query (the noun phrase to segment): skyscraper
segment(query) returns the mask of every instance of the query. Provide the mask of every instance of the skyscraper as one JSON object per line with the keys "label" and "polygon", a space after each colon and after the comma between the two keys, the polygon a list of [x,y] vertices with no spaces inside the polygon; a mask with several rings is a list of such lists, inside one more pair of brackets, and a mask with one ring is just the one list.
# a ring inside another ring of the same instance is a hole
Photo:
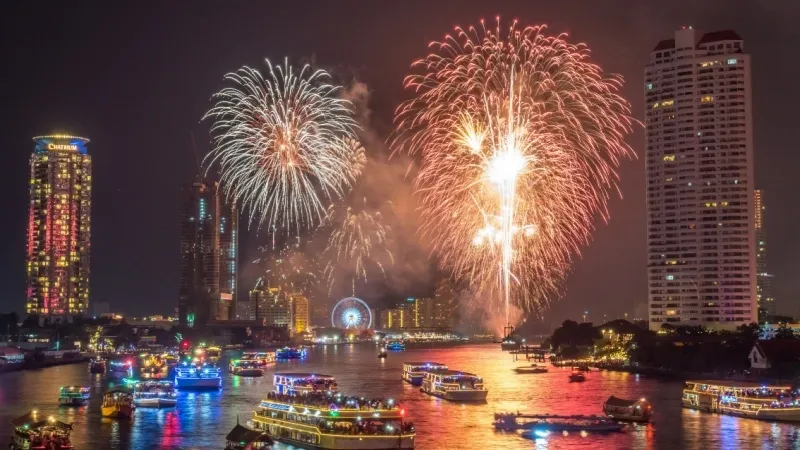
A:
{"label": "skyscraper", "polygon": [[703,33],[688,27],[676,32],[674,38],[659,42],[650,55],[645,75],[648,268],[648,287],[650,327],[656,330],[666,323],[729,328],[756,321],[756,253],[753,220],[753,142],[750,73],[750,56],[744,52],[743,40],[731,30]]}
{"label": "skyscraper", "polygon": [[301,293],[298,292],[291,294],[292,312],[292,329],[294,333],[303,333],[309,331],[309,301],[307,297]]}
{"label": "skyscraper", "polygon": [[754,208],[755,214],[754,218],[755,232],[755,237],[757,245],[757,256],[756,260],[757,282],[758,314],[758,321],[761,323],[768,321],[770,316],[776,315],[772,285],[774,276],[767,271],[766,219],[767,213],[763,190],[758,189],[754,191]]}
{"label": "skyscraper", "polygon": [[181,278],[179,294],[179,320],[181,324],[190,326],[206,324],[210,320],[231,320],[236,299],[237,253],[238,238],[236,234],[238,222],[236,207],[226,205],[217,183],[204,182],[199,179],[182,187],[181,236]]}
{"label": "skyscraper", "polygon": [[87,152],[88,139],[74,136],[60,135],[34,137],[35,147],[30,159],[30,195],[27,252],[27,277],[26,312],[55,320],[67,319],[87,313],[89,304],[91,182],[91,157]]}

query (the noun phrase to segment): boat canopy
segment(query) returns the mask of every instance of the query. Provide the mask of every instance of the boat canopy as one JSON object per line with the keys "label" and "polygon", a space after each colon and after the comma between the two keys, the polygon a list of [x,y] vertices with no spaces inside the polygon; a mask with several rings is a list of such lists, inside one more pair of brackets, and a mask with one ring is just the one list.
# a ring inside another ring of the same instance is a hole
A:
{"label": "boat canopy", "polygon": [[37,429],[45,426],[49,426],[60,429],[67,430],[72,430],[73,426],[67,423],[55,420],[37,420],[40,415],[30,412],[13,420],[10,423],[15,427],[21,427],[26,426],[30,429]]}
{"label": "boat canopy", "polygon": [[274,441],[265,433],[258,431],[249,429],[237,423],[237,425],[230,431],[226,437],[226,440],[230,442],[234,442],[242,444],[263,443],[272,446]]}
{"label": "boat canopy", "polygon": [[132,394],[132,391],[129,389],[121,386],[117,386],[110,389],[104,393],[104,395],[108,395],[118,393]]}
{"label": "boat canopy", "polygon": [[606,400],[605,404],[610,406],[619,407],[632,407],[644,399],[636,400],[630,400],[618,398],[613,395]]}
{"label": "boat canopy", "polygon": [[295,373],[279,372],[274,374],[274,376],[279,377],[284,377],[288,379],[295,380],[310,379],[314,379],[333,380],[336,378],[330,375],[314,373]]}

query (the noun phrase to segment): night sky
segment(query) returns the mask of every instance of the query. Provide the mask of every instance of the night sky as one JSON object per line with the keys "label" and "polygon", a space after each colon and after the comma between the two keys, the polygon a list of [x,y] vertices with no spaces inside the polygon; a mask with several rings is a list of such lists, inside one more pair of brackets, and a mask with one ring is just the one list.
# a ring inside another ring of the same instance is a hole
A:
{"label": "night sky", "polygon": [[[313,55],[318,66],[352,73],[368,87],[372,123],[383,140],[395,106],[406,97],[401,85],[411,62],[427,54],[427,45],[459,25],[468,26],[483,18],[519,19],[523,25],[547,23],[551,33],[566,32],[592,49],[594,59],[607,71],[622,74],[627,82],[623,92],[637,118],[643,120],[643,70],[653,46],[685,24],[701,30],[735,29],[742,37],[752,60],[755,137],[756,186],[766,190],[769,267],[774,274],[778,312],[799,314],[800,241],[794,234],[800,215],[796,194],[800,189],[796,109],[800,103],[799,2],[775,0],[661,1],[563,1],[539,2],[397,1],[281,2],[292,6],[264,1],[211,2],[182,0],[165,2],[5,2],[0,8],[0,90],[0,134],[5,158],[0,168],[0,191],[5,201],[0,229],[5,249],[0,260],[0,311],[24,309],[28,159],[33,148],[32,136],[61,131],[91,138],[93,162],[92,267],[90,302],[109,302],[112,310],[128,314],[171,313],[177,302],[179,266],[179,184],[192,180],[198,168],[189,133],[194,134],[200,156],[209,150],[208,124],[199,121],[210,106],[209,96],[223,86],[222,75],[245,64],[263,68],[263,59],[300,61]],[[590,321],[623,315],[646,317],[644,138],[640,128],[629,138],[640,159],[625,162],[620,169],[623,198],[610,201],[611,222],[599,225],[593,242],[583,253],[567,283],[567,295],[547,313],[548,322],[578,316],[588,308]],[[243,240],[243,266],[253,254],[258,236]]]}

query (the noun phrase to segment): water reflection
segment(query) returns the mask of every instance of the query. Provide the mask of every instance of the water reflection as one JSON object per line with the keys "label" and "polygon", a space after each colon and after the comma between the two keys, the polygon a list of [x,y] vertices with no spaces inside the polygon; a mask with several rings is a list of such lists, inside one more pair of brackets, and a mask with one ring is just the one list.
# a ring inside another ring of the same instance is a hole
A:
{"label": "water reflection", "polygon": [[[517,375],[511,370],[517,363],[494,346],[474,346],[449,349],[423,349],[392,352],[384,359],[377,358],[376,345],[344,345],[316,347],[305,361],[279,362],[263,378],[242,378],[226,375],[222,391],[200,392],[179,392],[177,409],[137,409],[129,423],[100,418],[101,394],[113,383],[102,376],[90,375],[86,367],[77,365],[0,375],[0,423],[5,423],[35,407],[44,413],[75,424],[74,441],[76,448],[91,449],[113,448],[118,449],[217,449],[223,446],[225,436],[238,419],[244,424],[260,400],[271,390],[272,372],[277,370],[315,371],[336,376],[342,391],[369,397],[388,396],[401,401],[418,429],[417,449],[489,448],[518,449],[542,448],[557,449],[625,448],[640,449],[685,448],[689,449],[792,448],[798,444],[798,427],[790,424],[775,424],[680,409],[681,385],[623,373],[592,372],[585,383],[568,384],[569,369],[550,368],[550,373],[535,375]],[[515,433],[495,432],[491,425],[493,412],[518,411],[534,413],[571,414],[598,414],[603,401],[611,394],[627,398],[646,397],[655,407],[653,424],[635,427],[624,433],[598,435],[583,433],[552,434],[526,439]],[[425,360],[442,362],[452,367],[482,375],[489,390],[488,403],[481,405],[451,403],[426,395],[400,380],[403,360]],[[58,386],[85,385],[92,387],[92,399],[86,408],[58,408]],[[0,448],[6,448],[9,437],[7,431],[0,429]],[[227,368],[227,358],[220,364]],[[278,445],[284,450],[292,447]]]}

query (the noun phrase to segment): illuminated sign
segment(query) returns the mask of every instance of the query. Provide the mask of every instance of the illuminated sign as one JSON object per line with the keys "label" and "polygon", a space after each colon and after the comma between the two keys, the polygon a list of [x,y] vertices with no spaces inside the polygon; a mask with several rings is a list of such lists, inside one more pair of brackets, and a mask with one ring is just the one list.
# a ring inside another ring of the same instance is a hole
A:
{"label": "illuminated sign", "polygon": [[416,299],[413,297],[409,297],[405,300],[408,302],[412,302]]}
{"label": "illuminated sign", "polygon": [[721,402],[724,403],[733,403],[737,402],[737,398],[734,396],[722,395],[721,398]]}
{"label": "illuminated sign", "polygon": [[260,405],[260,407],[265,408],[281,410],[285,411],[289,411],[290,409],[290,405],[283,404],[279,404],[268,402],[262,401]]}
{"label": "illuminated sign", "polygon": [[55,144],[52,143],[48,144],[48,150],[71,150],[76,151],[78,150],[78,146],[73,144]]}

